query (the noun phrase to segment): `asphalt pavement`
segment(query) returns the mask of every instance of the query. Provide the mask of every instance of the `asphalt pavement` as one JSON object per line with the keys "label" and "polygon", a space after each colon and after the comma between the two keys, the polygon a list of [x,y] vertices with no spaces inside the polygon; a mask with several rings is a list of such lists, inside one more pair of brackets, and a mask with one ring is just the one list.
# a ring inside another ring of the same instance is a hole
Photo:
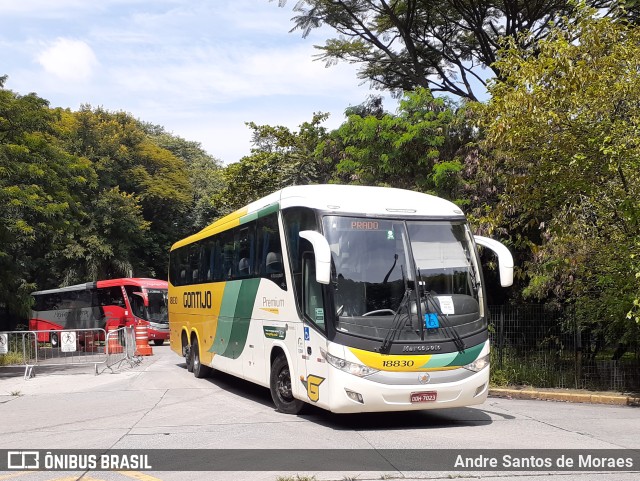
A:
{"label": "asphalt pavement", "polygon": [[[381,452],[388,448],[414,447],[456,449],[549,448],[640,449],[637,434],[640,424],[638,398],[632,395],[571,390],[537,390],[529,388],[498,388],[490,390],[490,398],[484,406],[418,414],[383,413],[374,415],[339,416],[317,410],[306,416],[288,416],[275,411],[267,389],[218,373],[211,379],[196,379],[186,371],[183,360],[166,346],[153,347],[154,355],[142,358],[140,365],[131,366],[125,363],[114,370],[103,369],[95,376],[94,367],[34,368],[35,378],[23,379],[24,369],[0,368],[0,455],[6,450],[96,450],[104,452],[122,449],[161,449],[167,453],[180,449],[257,449],[273,448],[370,449]],[[631,472],[611,471],[574,473],[560,472],[415,472],[400,469],[376,472],[333,472],[329,464],[325,470],[311,471],[161,472],[139,469],[55,471],[0,471],[0,481],[123,481],[134,479],[141,481],[213,480],[256,481],[335,481],[389,479],[417,480],[434,479],[511,479],[522,476],[528,481],[553,479],[589,481],[632,481],[640,478],[640,468]],[[583,404],[584,408],[568,409],[567,403]]]}

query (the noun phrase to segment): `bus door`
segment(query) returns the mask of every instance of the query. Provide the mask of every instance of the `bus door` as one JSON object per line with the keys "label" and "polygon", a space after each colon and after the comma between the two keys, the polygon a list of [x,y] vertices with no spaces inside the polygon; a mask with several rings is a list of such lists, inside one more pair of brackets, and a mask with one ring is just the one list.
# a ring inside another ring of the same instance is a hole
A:
{"label": "bus door", "polygon": [[330,404],[329,396],[328,365],[322,354],[321,350],[327,350],[325,304],[323,298],[323,287],[316,281],[315,264],[315,258],[313,252],[307,252],[302,255],[303,263],[302,269],[303,289],[302,295],[304,316],[302,339],[302,357],[305,361],[305,369],[299,371],[305,374],[304,379],[300,379],[304,386],[308,402],[327,408]]}
{"label": "bus door", "polygon": [[129,316],[129,309],[125,301],[125,295],[121,286],[113,286],[111,287],[98,288],[98,293],[99,303],[103,311],[105,326],[104,324],[105,330],[107,330],[120,327],[125,325]]}

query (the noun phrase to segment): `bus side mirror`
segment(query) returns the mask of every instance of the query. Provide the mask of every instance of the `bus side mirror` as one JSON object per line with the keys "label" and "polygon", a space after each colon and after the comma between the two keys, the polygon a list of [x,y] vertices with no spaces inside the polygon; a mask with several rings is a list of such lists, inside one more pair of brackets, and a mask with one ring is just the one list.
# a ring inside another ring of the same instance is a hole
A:
{"label": "bus side mirror", "polygon": [[316,281],[321,284],[330,284],[331,251],[329,244],[325,237],[318,232],[306,230],[299,233],[300,237],[307,240],[312,244],[315,256]]}
{"label": "bus side mirror", "polygon": [[509,250],[500,242],[486,237],[476,235],[474,237],[477,244],[488,248],[494,252],[498,257],[500,281],[502,287],[507,287],[513,285],[513,275],[514,263],[513,258]]}
{"label": "bus side mirror", "polygon": [[142,300],[144,306],[147,307],[148,307],[148,296],[141,292],[133,292],[133,294],[139,296]]}

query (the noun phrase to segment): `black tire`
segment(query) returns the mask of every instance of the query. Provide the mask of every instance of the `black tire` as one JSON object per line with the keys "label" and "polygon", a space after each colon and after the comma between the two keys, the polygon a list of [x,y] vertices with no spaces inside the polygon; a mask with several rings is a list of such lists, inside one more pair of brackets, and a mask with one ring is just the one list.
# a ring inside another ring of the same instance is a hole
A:
{"label": "black tire", "polygon": [[153,342],[155,346],[162,346],[164,343],[164,339],[154,339]]}
{"label": "black tire", "polygon": [[270,383],[270,390],[273,401],[278,411],[287,414],[299,414],[306,404],[302,401],[294,398],[292,392],[291,379],[290,370],[285,356],[281,354],[276,357],[271,366]]}
{"label": "black tire", "polygon": [[183,331],[182,338],[182,352],[185,359],[186,365],[188,372],[193,372],[193,364],[191,352],[191,346],[188,341],[187,335]]}
{"label": "black tire", "polygon": [[59,347],[60,343],[59,342],[59,335],[57,332],[51,331],[50,334],[50,340],[51,346],[52,348],[56,348]]}
{"label": "black tire", "polygon": [[194,337],[192,342],[190,351],[192,360],[192,368],[195,378],[204,378],[210,376],[211,370],[209,367],[202,364],[200,359],[198,341],[196,337]]}

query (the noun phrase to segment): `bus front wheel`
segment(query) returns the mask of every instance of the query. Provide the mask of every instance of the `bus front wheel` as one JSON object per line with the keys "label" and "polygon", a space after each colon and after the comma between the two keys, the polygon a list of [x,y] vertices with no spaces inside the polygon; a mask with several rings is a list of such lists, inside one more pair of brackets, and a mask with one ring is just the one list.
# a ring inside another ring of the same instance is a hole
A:
{"label": "bus front wheel", "polygon": [[290,370],[285,356],[281,354],[276,357],[271,367],[270,384],[270,392],[275,405],[278,411],[287,414],[298,414],[302,409],[305,403],[293,397]]}

